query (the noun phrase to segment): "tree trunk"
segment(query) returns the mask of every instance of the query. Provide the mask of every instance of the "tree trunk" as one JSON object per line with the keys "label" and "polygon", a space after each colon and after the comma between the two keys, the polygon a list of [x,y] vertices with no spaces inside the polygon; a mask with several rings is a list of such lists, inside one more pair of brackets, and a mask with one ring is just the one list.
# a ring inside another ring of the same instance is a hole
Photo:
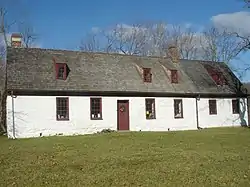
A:
{"label": "tree trunk", "polygon": [[5,93],[1,94],[0,95],[0,99],[1,97],[0,104],[0,126],[1,130],[0,131],[3,131],[1,132],[6,133],[6,100]]}

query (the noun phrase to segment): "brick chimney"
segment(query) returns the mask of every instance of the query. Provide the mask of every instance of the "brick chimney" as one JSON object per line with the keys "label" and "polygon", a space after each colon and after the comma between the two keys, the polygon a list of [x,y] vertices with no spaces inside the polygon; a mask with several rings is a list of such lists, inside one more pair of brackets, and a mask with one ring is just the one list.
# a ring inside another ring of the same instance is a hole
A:
{"label": "brick chimney", "polygon": [[20,48],[22,45],[22,35],[17,33],[13,33],[11,36],[11,46],[16,48]]}
{"label": "brick chimney", "polygon": [[171,59],[173,61],[171,62],[178,63],[179,62],[180,56],[178,48],[176,45],[170,45],[167,50],[167,57]]}

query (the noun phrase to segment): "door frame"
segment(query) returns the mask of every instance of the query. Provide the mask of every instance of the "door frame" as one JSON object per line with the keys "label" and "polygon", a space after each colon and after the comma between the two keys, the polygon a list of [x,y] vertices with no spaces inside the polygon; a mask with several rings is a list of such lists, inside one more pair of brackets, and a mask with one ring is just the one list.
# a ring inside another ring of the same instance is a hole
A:
{"label": "door frame", "polygon": [[120,113],[119,108],[119,103],[126,103],[127,105],[128,120],[128,132],[130,129],[130,115],[129,110],[130,112],[129,107],[129,99],[123,99],[119,100],[118,98],[117,103],[117,131],[125,131],[123,130],[119,130],[119,111]]}

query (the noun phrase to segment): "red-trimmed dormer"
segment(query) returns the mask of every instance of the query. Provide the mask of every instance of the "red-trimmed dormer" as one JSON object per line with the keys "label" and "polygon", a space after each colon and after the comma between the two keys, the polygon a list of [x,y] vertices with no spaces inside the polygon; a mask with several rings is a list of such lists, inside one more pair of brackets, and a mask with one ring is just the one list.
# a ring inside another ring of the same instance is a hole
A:
{"label": "red-trimmed dormer", "polygon": [[227,83],[227,82],[223,74],[220,70],[215,68],[215,67],[210,66],[212,65],[206,65],[203,67],[205,67],[207,71],[210,76],[214,81],[217,85],[226,85]]}
{"label": "red-trimmed dormer", "polygon": [[152,81],[152,77],[151,68],[143,68],[143,78],[144,82],[146,82],[151,83]]}
{"label": "red-trimmed dormer", "polygon": [[66,80],[67,76],[67,64],[65,63],[56,63],[55,68],[56,66],[56,79],[65,80]]}
{"label": "red-trimmed dormer", "polygon": [[176,70],[172,70],[174,69],[170,70],[171,74],[171,83],[177,84],[178,82],[178,71]]}

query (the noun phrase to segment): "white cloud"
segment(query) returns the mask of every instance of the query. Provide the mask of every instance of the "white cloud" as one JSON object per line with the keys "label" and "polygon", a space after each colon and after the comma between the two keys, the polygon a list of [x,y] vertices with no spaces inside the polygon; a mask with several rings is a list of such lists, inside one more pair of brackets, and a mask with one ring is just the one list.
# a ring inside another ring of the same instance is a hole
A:
{"label": "white cloud", "polygon": [[148,28],[146,28],[143,26],[132,25],[122,24],[118,24],[117,26],[116,24],[115,32],[119,32],[118,33],[123,35],[123,37],[130,37],[136,35],[138,35],[143,33],[148,30],[146,29]]}
{"label": "white cloud", "polygon": [[92,27],[91,31],[94,33],[98,33],[100,30],[100,28],[98,27]]}
{"label": "white cloud", "polygon": [[218,27],[222,27],[230,29],[234,30],[232,31],[240,32],[243,34],[249,34],[250,32],[250,12],[246,12],[242,11],[241,12],[227,13],[223,14],[219,14],[215,16],[212,17],[211,20],[214,25]]}

